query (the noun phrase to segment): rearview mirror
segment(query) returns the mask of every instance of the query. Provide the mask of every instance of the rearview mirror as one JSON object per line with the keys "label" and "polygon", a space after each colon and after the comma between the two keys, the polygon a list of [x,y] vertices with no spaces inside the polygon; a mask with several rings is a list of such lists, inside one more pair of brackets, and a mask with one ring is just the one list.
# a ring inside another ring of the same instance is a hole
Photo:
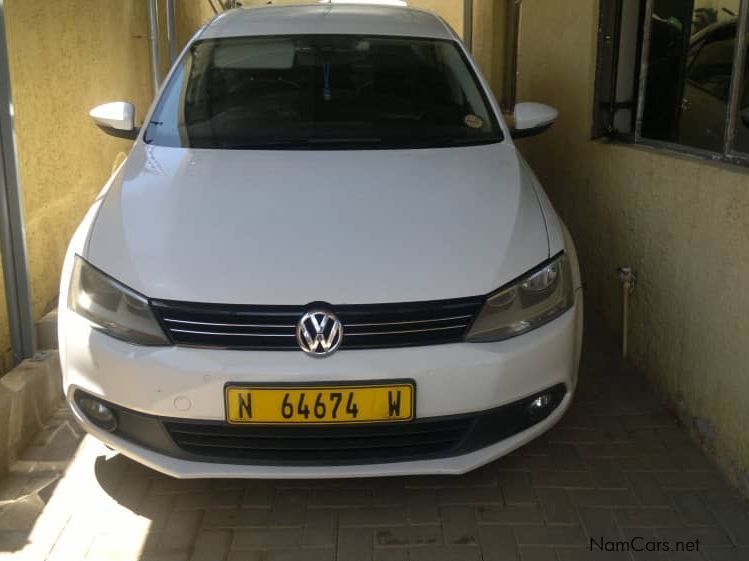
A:
{"label": "rearview mirror", "polygon": [[131,103],[119,101],[107,103],[97,106],[90,111],[89,115],[98,126],[108,134],[122,138],[134,139],[137,135],[139,130],[135,125],[135,108]]}
{"label": "rearview mirror", "polygon": [[524,138],[540,134],[550,128],[558,117],[559,112],[554,108],[544,104],[528,102],[516,104],[514,111],[514,126],[512,130],[512,138]]}

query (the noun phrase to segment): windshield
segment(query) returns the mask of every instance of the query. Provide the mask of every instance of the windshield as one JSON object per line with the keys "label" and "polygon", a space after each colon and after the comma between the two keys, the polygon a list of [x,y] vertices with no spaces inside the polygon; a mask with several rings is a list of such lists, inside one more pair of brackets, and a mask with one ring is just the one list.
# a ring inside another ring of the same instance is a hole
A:
{"label": "windshield", "polygon": [[222,149],[311,149],[420,148],[492,143],[502,141],[502,132],[472,69],[455,43],[441,40],[374,36],[310,36],[242,37],[200,41],[193,44],[166,87],[143,137],[146,143],[165,146]]}

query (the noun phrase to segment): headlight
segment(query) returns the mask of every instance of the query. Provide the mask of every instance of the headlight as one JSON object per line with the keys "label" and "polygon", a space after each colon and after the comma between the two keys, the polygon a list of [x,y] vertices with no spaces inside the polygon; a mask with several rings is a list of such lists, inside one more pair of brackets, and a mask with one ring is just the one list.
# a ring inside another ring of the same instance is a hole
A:
{"label": "headlight", "polygon": [[467,342],[487,342],[498,341],[525,333],[542,325],[556,318],[573,306],[574,294],[570,265],[563,253],[490,296],[466,337]]}
{"label": "headlight", "polygon": [[79,256],[75,256],[73,271],[68,298],[68,307],[91,322],[95,328],[113,337],[132,343],[142,345],[171,345],[153,314],[146,298],[116,281],[91,265]]}

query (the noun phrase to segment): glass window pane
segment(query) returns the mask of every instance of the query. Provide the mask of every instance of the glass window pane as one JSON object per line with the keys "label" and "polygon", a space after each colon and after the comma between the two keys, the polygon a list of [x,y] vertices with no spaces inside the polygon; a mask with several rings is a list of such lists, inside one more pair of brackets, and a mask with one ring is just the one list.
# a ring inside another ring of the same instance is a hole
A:
{"label": "glass window pane", "polygon": [[643,116],[642,136],[722,153],[724,146],[731,79],[737,32],[737,17],[740,0],[697,0],[693,3],[680,0],[655,0],[653,16],[648,78]]}

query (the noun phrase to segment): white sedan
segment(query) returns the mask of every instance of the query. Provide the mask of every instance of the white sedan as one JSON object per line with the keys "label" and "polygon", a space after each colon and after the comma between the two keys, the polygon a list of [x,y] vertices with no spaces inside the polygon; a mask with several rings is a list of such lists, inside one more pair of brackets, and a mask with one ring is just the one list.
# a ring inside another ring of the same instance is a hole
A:
{"label": "white sedan", "polygon": [[64,388],[70,408],[86,430],[129,458],[176,477],[310,478],[463,473],[507,454],[552,427],[568,408],[576,386],[582,331],[582,290],[573,241],[511,138],[541,133],[555,121],[556,110],[539,104],[517,104],[513,129],[508,127],[487,84],[455,33],[435,14],[401,7],[334,4],[232,10],[213,20],[190,41],[140,128],[135,126],[133,105],[119,101],[94,108],[92,118],[108,133],[136,138],[128,158],[116,171],[74,235],[65,261],[60,292],[59,336]]}

